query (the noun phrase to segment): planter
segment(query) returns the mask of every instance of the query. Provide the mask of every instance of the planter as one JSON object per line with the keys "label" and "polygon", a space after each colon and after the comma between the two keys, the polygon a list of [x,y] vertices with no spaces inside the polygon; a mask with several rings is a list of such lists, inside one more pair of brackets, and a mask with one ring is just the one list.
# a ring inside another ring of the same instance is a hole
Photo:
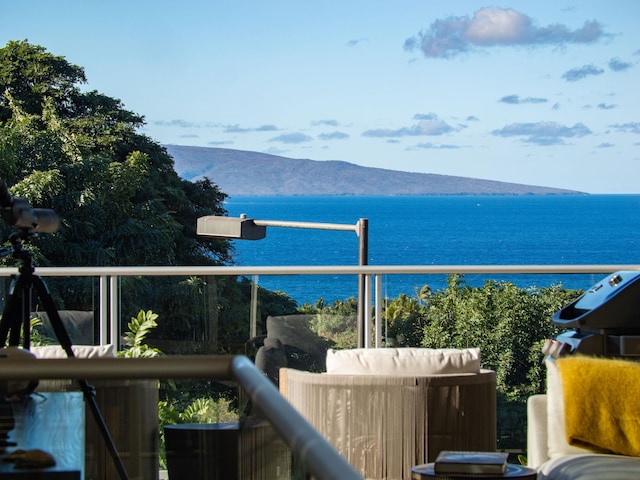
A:
{"label": "planter", "polygon": [[169,480],[228,479],[237,479],[239,470],[239,438],[240,428],[238,423],[216,423],[212,424],[188,424],[168,425],[164,426],[167,465]]}
{"label": "planter", "polygon": [[180,424],[164,426],[167,467],[169,480],[280,480],[291,480],[291,454],[287,446],[268,423],[252,420],[241,423]]}

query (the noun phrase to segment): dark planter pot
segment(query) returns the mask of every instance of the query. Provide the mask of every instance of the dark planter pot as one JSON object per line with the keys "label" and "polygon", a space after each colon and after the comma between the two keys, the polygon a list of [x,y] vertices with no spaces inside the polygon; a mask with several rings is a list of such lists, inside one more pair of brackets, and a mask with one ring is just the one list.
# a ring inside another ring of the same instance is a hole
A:
{"label": "dark planter pot", "polygon": [[239,470],[239,435],[240,431],[238,423],[217,423],[215,424],[190,424],[168,425],[164,426],[166,453],[168,474],[170,480],[196,480],[237,479]]}

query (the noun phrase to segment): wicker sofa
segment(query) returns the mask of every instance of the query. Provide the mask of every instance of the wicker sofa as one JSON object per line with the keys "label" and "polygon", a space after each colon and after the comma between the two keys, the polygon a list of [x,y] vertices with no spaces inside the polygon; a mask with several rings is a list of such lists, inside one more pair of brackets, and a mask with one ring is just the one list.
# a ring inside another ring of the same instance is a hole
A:
{"label": "wicker sofa", "polygon": [[441,450],[496,450],[496,372],[480,369],[478,349],[456,350],[451,349],[439,350],[402,348],[398,349],[377,349],[329,350],[326,358],[327,373],[315,373],[286,368],[280,369],[280,391],[290,402],[366,479],[410,479],[413,466],[433,461]]}
{"label": "wicker sofa", "polygon": [[[612,363],[603,359],[607,363],[603,378],[592,378],[597,373],[587,368],[578,383],[588,388],[591,382],[594,386],[595,391],[588,391],[589,400],[584,402],[579,393],[572,391],[565,398],[564,394],[570,386],[562,376],[557,363],[564,361],[548,359],[546,363],[547,369],[547,393],[530,397],[528,401],[527,460],[529,466],[537,469],[539,480],[625,480],[640,477],[640,458],[636,456],[613,454],[616,442],[611,443],[598,429],[595,423],[592,427],[589,422],[594,421],[595,411],[591,412],[591,401],[599,410],[608,401],[598,398],[600,394],[610,397],[626,397],[637,405],[638,397],[621,385],[613,385],[614,394],[609,394],[605,388],[607,383],[616,381],[617,362]],[[602,409],[598,415],[603,421],[610,425],[617,425],[620,413],[635,422],[634,434],[637,440],[639,430],[637,426],[640,421],[637,407],[630,410],[621,406],[611,409],[611,415],[602,416]],[[584,420],[587,434],[581,433],[574,434],[571,425],[567,423],[567,409],[573,409],[572,414],[580,415]],[[591,434],[600,446],[589,444],[589,448],[585,448]],[[623,375],[624,384],[631,379],[633,384],[639,383],[628,375]]]}

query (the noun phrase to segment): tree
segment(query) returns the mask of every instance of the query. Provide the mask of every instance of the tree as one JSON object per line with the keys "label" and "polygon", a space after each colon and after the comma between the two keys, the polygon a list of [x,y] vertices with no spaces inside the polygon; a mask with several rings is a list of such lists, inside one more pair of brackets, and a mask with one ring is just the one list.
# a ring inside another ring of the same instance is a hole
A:
{"label": "tree", "polygon": [[546,288],[521,289],[508,282],[489,281],[481,288],[475,288],[465,285],[461,276],[453,275],[448,280],[448,287],[430,298],[423,333],[422,346],[434,348],[457,348],[480,347],[482,367],[496,371],[497,380],[499,448],[523,448],[526,444],[526,401],[530,395],[543,392],[545,388],[545,374],[542,349],[544,341],[557,335],[562,330],[550,321],[553,314],[581,293],[574,290],[566,290],[557,285]]}
{"label": "tree", "polygon": [[[10,188],[11,196],[26,198],[33,208],[51,208],[61,217],[61,226],[57,232],[35,237],[25,246],[33,251],[37,266],[220,265],[232,262],[233,249],[228,241],[195,235],[197,218],[204,215],[224,215],[225,194],[209,179],[193,182],[181,179],[175,171],[173,161],[164,147],[137,131],[144,123],[144,117],[125,109],[121,101],[93,91],[82,91],[79,87],[87,81],[83,69],[26,41],[10,41],[0,52],[0,177]],[[192,279],[161,278],[125,278],[122,283],[124,314],[153,309],[165,320],[156,331],[178,340],[176,333],[193,329],[193,319],[203,317],[194,299],[203,293],[200,285]],[[59,308],[93,310],[92,295],[96,287],[83,279],[71,278],[47,282]],[[232,298],[242,295],[241,304],[249,305],[244,291],[234,279],[208,280],[218,282],[217,295]],[[248,331],[248,317],[225,319],[223,310],[219,319],[222,325]],[[8,226],[1,224],[0,233],[7,239]],[[223,337],[226,333],[222,327],[218,334]],[[176,306],[176,299],[186,300]]]}
{"label": "tree", "polygon": [[53,208],[61,218],[63,224],[57,233],[34,240],[38,263],[58,266],[115,265],[211,265],[229,262],[232,250],[228,241],[196,236],[195,230],[198,216],[226,213],[222,203],[227,196],[209,179],[191,183],[179,178],[173,167],[173,160],[162,146],[136,131],[145,122],[143,117],[125,109],[120,101],[94,91],[82,92],[78,86],[86,82],[83,69],[26,41],[10,41],[0,52],[0,177],[10,186],[12,195],[24,197],[35,207]]}

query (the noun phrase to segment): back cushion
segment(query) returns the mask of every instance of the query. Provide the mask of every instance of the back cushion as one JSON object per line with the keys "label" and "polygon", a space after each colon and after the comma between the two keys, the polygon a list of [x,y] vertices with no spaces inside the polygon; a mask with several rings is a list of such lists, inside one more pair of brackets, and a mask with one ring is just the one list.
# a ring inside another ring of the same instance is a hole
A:
{"label": "back cushion", "polygon": [[480,373],[480,348],[458,349],[399,348],[376,348],[366,349],[358,349],[336,350],[331,349],[327,350],[326,365],[327,373],[347,375],[405,375],[417,376],[447,374]]}
{"label": "back cushion", "polygon": [[570,455],[592,453],[590,450],[577,447],[568,444],[565,425],[564,400],[562,386],[562,381],[559,370],[556,363],[552,358],[545,361],[547,370],[547,438],[548,457],[551,459],[564,455]]}
{"label": "back cushion", "polygon": [[[72,345],[72,350],[76,358],[93,358],[106,357],[111,358],[116,356],[115,352],[115,348],[113,344],[92,346],[88,345]],[[35,346],[30,348],[30,351],[38,358],[45,359],[68,358],[65,352],[60,345],[48,345],[46,346]]]}

